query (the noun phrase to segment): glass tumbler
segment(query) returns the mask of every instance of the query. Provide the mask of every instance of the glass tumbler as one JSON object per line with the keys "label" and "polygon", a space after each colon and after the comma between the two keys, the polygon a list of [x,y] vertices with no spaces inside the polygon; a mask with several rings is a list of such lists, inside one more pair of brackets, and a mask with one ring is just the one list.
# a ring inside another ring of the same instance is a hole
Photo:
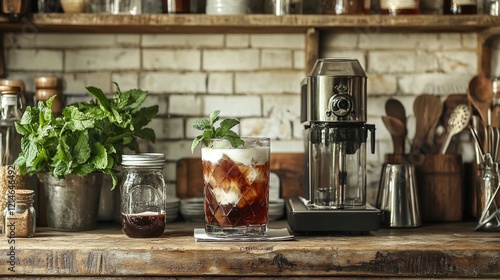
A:
{"label": "glass tumbler", "polygon": [[204,196],[205,228],[207,235],[221,237],[244,236],[263,236],[267,235],[269,199],[270,153],[270,138],[252,138],[243,138],[245,144],[237,148],[233,148],[227,139],[211,139],[204,141],[202,149],[202,165],[204,181]]}

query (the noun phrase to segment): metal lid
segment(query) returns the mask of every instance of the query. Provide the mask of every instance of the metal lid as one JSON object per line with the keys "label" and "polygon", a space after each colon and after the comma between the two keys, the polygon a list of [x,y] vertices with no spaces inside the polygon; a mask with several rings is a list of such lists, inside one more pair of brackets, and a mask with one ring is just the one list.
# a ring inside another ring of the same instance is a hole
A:
{"label": "metal lid", "polygon": [[313,69],[310,76],[339,76],[362,77],[366,77],[366,75],[360,64],[358,60],[351,58],[323,58],[317,60]]}
{"label": "metal lid", "polygon": [[160,167],[164,165],[165,163],[165,157],[163,153],[139,153],[141,154],[136,154],[122,155],[122,165],[125,166],[131,166],[152,167],[158,166]]}
{"label": "metal lid", "polygon": [[16,96],[20,94],[21,92],[21,87],[17,86],[4,85],[0,85],[0,91],[2,94],[3,95],[12,95]]}

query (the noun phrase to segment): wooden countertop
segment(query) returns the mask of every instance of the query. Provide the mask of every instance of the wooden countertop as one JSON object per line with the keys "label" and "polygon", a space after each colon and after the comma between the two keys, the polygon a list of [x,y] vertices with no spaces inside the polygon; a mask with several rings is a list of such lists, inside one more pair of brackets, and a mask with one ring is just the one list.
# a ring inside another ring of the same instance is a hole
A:
{"label": "wooden countertop", "polygon": [[[204,276],[263,277],[302,276],[383,277],[440,277],[445,278],[468,277],[500,278],[500,232],[474,232],[474,223],[442,224],[427,225],[413,229],[383,229],[366,236],[333,235],[329,236],[295,236],[295,241],[269,242],[195,242],[192,229],[202,225],[177,222],[169,225],[163,237],[148,239],[130,239],[121,232],[120,225],[101,225],[97,230],[82,232],[59,232],[44,228],[38,229],[36,237],[27,239],[15,238],[15,244],[9,244],[6,237],[0,237],[0,276],[49,276],[67,278],[71,276],[172,276],[181,277]],[[15,254],[17,261],[14,268],[15,272],[9,271],[8,254]],[[286,220],[271,223],[270,228],[287,227]]]}

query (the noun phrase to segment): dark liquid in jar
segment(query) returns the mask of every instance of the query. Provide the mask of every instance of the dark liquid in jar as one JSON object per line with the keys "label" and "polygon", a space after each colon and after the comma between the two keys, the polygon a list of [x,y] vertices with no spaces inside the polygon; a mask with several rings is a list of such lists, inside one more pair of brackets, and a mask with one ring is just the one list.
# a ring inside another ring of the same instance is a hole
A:
{"label": "dark liquid in jar", "polygon": [[122,224],[122,229],[125,234],[129,237],[134,238],[142,238],[157,237],[163,234],[165,227],[165,214],[121,214]]}

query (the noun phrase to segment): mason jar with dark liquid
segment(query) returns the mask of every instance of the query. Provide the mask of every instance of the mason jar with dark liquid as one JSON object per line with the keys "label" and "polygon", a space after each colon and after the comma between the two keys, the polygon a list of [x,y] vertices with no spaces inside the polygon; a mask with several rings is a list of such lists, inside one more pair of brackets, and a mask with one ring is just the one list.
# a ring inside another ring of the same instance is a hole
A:
{"label": "mason jar with dark liquid", "polygon": [[165,158],[163,154],[155,153],[144,153],[146,154],[123,155],[122,160],[122,165],[124,170],[124,174],[121,185],[121,210],[122,230],[128,237],[135,238],[147,238],[160,236],[164,232],[166,220],[165,209],[166,189],[166,185],[164,181],[163,172],[165,162]]}
{"label": "mason jar with dark liquid", "polygon": [[477,0],[444,0],[443,5],[443,14],[449,15],[470,14],[477,14],[478,12],[478,5]]}
{"label": "mason jar with dark liquid", "polygon": [[419,14],[419,0],[380,0],[380,13],[383,14],[396,16],[397,15],[404,15]]}

